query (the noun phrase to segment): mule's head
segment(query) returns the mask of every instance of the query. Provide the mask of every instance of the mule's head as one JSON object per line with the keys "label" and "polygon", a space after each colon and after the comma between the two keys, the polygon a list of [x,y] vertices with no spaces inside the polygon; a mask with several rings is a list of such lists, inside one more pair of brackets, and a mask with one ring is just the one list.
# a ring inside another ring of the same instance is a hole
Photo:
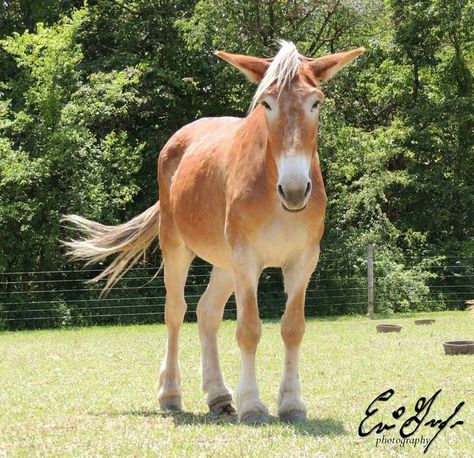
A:
{"label": "mule's head", "polygon": [[325,97],[319,85],[320,80],[326,81],[333,77],[337,72],[363,52],[363,48],[313,59],[307,58],[299,54],[292,42],[282,42],[282,47],[274,59],[267,59],[221,52],[216,52],[216,54],[236,67],[251,81],[259,84],[250,109],[259,109],[264,111],[268,132],[268,142],[278,170],[278,177],[276,191],[285,210],[292,211],[300,211],[306,207],[312,188],[310,168],[313,158],[316,154],[319,118],[319,109]]}

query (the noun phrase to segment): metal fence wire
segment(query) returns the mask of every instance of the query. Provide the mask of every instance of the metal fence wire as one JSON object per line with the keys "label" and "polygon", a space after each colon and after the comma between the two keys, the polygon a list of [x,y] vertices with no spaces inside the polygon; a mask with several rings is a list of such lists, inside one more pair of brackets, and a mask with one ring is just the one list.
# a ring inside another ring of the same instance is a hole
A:
{"label": "metal fence wire", "polygon": [[[307,316],[318,315],[369,314],[394,311],[465,309],[465,300],[474,299],[474,256],[444,256],[406,257],[404,270],[394,270],[385,258],[378,260],[376,251],[370,245],[360,255],[343,259],[322,253],[319,264],[309,283],[306,296],[306,312]],[[41,271],[29,272],[0,272],[0,326],[4,329],[16,329],[91,325],[164,322],[165,289],[162,275],[155,276],[157,266],[137,266],[130,271],[106,297],[100,297],[101,284],[85,283],[99,273],[102,269]],[[278,317],[283,313],[286,299],[283,289],[282,275],[280,269],[265,269],[260,279],[258,291],[259,310],[261,318]],[[185,291],[188,307],[185,318],[191,321],[196,319],[196,306],[208,283],[211,266],[201,261],[197,261],[191,266]],[[224,318],[231,319],[236,318],[236,305],[233,295],[226,305]]]}

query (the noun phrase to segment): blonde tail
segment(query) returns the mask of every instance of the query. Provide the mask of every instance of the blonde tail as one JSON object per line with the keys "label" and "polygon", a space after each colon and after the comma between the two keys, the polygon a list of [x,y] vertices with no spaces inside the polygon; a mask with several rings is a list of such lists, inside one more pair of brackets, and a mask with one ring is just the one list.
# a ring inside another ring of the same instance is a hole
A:
{"label": "blonde tail", "polygon": [[68,215],[63,217],[63,221],[70,223],[84,234],[81,239],[63,242],[68,249],[68,254],[72,260],[80,260],[87,261],[86,266],[99,262],[111,255],[116,255],[115,259],[97,276],[89,281],[96,282],[107,276],[107,281],[102,293],[107,293],[122,277],[145,253],[154,240],[158,238],[160,206],[158,201],[155,205],[126,223],[115,226],[107,226],[76,215]]}

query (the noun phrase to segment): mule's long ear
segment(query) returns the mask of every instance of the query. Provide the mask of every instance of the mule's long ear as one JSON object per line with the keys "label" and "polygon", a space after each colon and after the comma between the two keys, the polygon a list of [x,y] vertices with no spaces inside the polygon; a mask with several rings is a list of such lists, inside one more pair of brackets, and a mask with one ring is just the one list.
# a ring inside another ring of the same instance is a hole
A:
{"label": "mule's long ear", "polygon": [[267,70],[271,63],[271,59],[266,59],[243,55],[227,53],[220,51],[215,51],[216,55],[229,63],[241,71],[251,82],[258,83],[262,80]]}
{"label": "mule's long ear", "polygon": [[310,61],[310,66],[316,78],[326,81],[330,79],[345,66],[351,62],[363,52],[366,50],[363,48],[358,48],[351,51],[333,54],[314,59]]}

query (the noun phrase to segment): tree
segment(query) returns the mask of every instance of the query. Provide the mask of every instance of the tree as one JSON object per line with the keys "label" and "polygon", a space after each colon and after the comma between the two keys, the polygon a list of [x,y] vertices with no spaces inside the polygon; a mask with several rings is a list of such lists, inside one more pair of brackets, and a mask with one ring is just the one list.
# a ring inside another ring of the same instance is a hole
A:
{"label": "tree", "polygon": [[60,245],[60,216],[72,208],[112,222],[118,220],[112,216],[138,193],[133,178],[139,168],[142,145],[130,140],[120,121],[126,117],[130,107],[140,104],[140,99],[131,88],[138,83],[141,73],[137,68],[94,74],[84,77],[79,67],[83,59],[82,47],[76,41],[77,33],[87,14],[85,10],[80,10],[51,27],[39,24],[36,33],[26,31],[3,40],[2,47],[16,61],[17,71],[15,77],[3,83],[0,164],[0,221],[2,233],[0,264],[2,270],[45,270],[63,263]]}

